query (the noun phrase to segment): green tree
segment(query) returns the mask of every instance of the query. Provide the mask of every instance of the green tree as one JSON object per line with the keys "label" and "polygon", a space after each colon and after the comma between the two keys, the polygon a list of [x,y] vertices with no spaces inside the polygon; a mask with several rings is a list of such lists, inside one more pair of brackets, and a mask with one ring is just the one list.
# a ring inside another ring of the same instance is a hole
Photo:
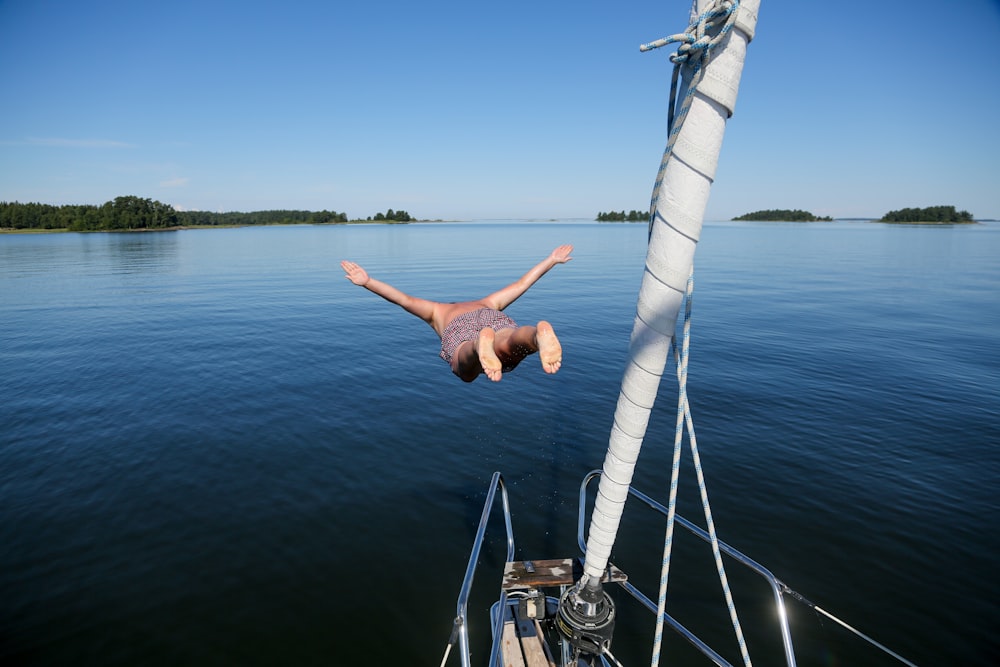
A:
{"label": "green tree", "polygon": [[914,223],[968,223],[975,222],[972,214],[964,210],[958,212],[954,206],[934,206],[925,208],[906,208],[888,212],[879,220],[883,222]]}
{"label": "green tree", "polygon": [[795,209],[796,210],[782,209],[770,209],[757,211],[733,218],[734,221],[776,221],[799,222],[828,221],[833,219],[829,217],[819,217],[807,211]]}
{"label": "green tree", "polygon": [[648,222],[650,216],[648,211],[632,210],[627,213],[623,210],[619,212],[612,211],[610,212],[599,212],[595,220],[605,222]]}

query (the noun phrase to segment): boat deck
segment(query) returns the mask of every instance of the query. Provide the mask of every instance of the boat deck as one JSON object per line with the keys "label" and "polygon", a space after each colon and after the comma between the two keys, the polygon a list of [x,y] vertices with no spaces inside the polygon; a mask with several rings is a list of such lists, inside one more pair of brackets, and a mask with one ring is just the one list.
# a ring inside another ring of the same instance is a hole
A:
{"label": "boat deck", "polygon": [[502,664],[506,667],[555,667],[556,663],[549,647],[545,640],[543,631],[537,618],[529,618],[521,616],[518,605],[508,605],[505,611],[501,644]]}
{"label": "boat deck", "polygon": [[[546,588],[558,588],[562,590],[578,581],[583,573],[582,559],[559,559],[516,561],[506,563],[502,584],[502,588],[514,597],[510,599],[505,607],[501,639],[501,650],[502,664],[506,667],[555,667],[557,663],[553,656],[540,620],[553,617],[558,598],[544,596],[540,590]],[[627,580],[626,574],[614,566],[610,565],[602,581],[619,583]]]}

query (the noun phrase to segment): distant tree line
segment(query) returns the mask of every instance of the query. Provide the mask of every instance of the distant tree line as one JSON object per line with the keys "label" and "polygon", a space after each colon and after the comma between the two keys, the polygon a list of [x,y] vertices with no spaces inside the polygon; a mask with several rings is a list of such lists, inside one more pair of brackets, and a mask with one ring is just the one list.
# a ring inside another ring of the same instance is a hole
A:
{"label": "distant tree line", "polygon": [[607,222],[648,222],[650,218],[650,214],[648,210],[646,211],[632,210],[627,213],[623,210],[619,212],[598,212],[596,221]]}
{"label": "distant tree line", "polygon": [[879,222],[926,223],[969,223],[974,222],[972,214],[967,211],[957,211],[954,206],[935,206],[924,208],[906,208],[886,213]]}
{"label": "distant tree line", "polygon": [[410,214],[403,210],[395,211],[390,208],[384,213],[378,213],[373,216],[368,216],[367,221],[405,222],[410,222],[415,219]]}
{"label": "distant tree line", "polygon": [[142,229],[165,229],[190,226],[245,226],[250,225],[343,223],[348,221],[347,214],[334,211],[269,210],[245,213],[237,212],[217,213],[202,211],[177,211],[172,206],[146,198],[121,196],[100,206],[90,205],[68,205],[58,206],[36,203],[0,202],[0,228],[15,229],[67,229],[71,231],[108,231]]}
{"label": "distant tree line", "polygon": [[239,226],[293,224],[318,224],[344,222],[348,221],[347,214],[324,210],[316,212],[301,210],[267,210],[252,212],[223,212],[187,211],[178,213],[180,226]]}
{"label": "distant tree line", "polygon": [[799,222],[832,221],[832,217],[818,217],[807,211],[801,210],[773,209],[771,210],[761,210],[749,213],[733,218],[734,221],[778,221]]}
{"label": "distant tree line", "polygon": [[80,231],[94,229],[121,230],[144,228],[165,228],[179,226],[179,213],[170,206],[156,201],[134,197],[120,197],[101,206],[85,205],[75,205],[55,206],[36,203],[0,202],[0,228],[23,229],[68,229]]}

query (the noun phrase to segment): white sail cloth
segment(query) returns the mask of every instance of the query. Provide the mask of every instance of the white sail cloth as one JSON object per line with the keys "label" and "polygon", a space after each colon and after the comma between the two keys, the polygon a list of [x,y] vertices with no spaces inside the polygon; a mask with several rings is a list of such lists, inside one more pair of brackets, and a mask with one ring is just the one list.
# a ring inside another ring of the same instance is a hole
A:
{"label": "white sail cloth", "polygon": [[[607,566],[650,415],[670,350],[678,315],[689,277],[728,117],[732,116],[749,40],[753,37],[760,0],[741,0],[734,27],[714,51],[694,95],[664,171],[652,225],[644,273],[637,302],[637,311],[630,343],[629,361],[625,370],[588,536],[584,576],[599,579]],[[693,19],[711,4],[711,0],[695,0],[692,9]],[[683,68],[684,82],[690,84],[691,69],[689,64]]]}

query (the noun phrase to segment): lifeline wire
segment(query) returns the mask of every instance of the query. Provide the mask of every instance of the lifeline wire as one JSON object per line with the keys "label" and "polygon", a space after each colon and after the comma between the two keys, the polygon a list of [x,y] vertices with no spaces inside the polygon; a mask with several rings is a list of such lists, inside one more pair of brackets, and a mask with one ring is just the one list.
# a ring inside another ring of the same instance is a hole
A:
{"label": "lifeline wire", "polygon": [[856,636],[870,644],[909,667],[917,667],[917,665],[887,647],[866,634],[848,624],[806,598],[783,583],[779,582],[782,588],[783,594],[787,595],[811,609],[815,612],[824,616],[831,620],[852,633]]}

